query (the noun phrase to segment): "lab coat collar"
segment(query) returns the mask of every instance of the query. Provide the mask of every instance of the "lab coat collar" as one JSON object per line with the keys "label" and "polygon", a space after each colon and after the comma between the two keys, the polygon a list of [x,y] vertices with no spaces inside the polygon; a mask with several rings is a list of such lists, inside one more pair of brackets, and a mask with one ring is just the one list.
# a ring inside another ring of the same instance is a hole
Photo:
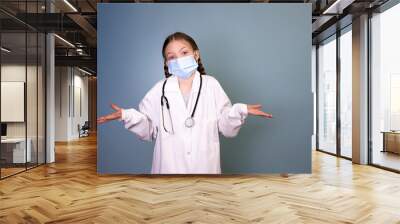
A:
{"label": "lab coat collar", "polygon": [[[173,75],[170,78],[169,76],[167,83],[165,87],[165,91],[172,92],[180,91],[179,86],[179,81],[177,77]],[[195,76],[193,80],[192,86],[192,90],[195,92],[198,92],[200,83],[200,74],[198,70],[196,70],[194,76]],[[204,80],[203,81],[204,83]]]}

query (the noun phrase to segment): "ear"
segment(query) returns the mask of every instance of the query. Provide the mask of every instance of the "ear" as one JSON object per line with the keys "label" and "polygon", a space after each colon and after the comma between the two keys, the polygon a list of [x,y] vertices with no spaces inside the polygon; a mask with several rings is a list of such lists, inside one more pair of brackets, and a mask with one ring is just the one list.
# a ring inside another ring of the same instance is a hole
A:
{"label": "ear", "polygon": [[200,57],[200,53],[199,50],[195,50],[194,52],[194,56],[197,62],[198,62]]}

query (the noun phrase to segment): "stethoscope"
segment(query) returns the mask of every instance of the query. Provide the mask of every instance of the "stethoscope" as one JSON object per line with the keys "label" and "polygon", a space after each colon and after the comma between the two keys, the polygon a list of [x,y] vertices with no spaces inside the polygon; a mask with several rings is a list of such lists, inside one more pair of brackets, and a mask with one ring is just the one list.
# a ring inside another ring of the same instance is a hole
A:
{"label": "stethoscope", "polygon": [[[164,111],[163,107],[164,105],[164,100],[167,107],[170,119],[171,126],[172,128],[172,132],[170,133],[174,133],[173,125],[171,116],[169,103],[167,98],[165,95],[165,86],[168,79],[167,77],[164,82],[162,88],[161,104],[162,112],[163,127],[165,131],[169,133],[165,127],[164,118]],[[194,107],[192,112],[190,116],[185,121],[185,125],[188,129],[189,128],[193,127],[195,123],[193,118],[195,113],[199,98],[201,92],[202,84],[202,76],[200,73],[200,84],[199,89]]]}

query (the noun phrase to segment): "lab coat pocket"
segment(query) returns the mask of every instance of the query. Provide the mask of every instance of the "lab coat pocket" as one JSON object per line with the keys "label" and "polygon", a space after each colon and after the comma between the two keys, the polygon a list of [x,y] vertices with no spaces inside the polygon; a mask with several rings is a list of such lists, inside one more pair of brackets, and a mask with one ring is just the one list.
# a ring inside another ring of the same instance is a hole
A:
{"label": "lab coat pocket", "polygon": [[159,127],[159,138],[161,150],[164,156],[165,155],[170,154],[170,152],[174,151],[173,148],[175,147],[173,134],[168,131],[170,130],[164,131],[166,130],[162,127]]}
{"label": "lab coat pocket", "polygon": [[206,130],[208,134],[209,140],[215,142],[213,143],[217,143],[219,142],[219,138],[218,129],[217,120],[215,119],[207,119],[207,130]]}
{"label": "lab coat pocket", "polygon": [[162,138],[170,138],[173,134],[172,130],[165,129],[164,127],[160,127],[159,130],[161,139]]}

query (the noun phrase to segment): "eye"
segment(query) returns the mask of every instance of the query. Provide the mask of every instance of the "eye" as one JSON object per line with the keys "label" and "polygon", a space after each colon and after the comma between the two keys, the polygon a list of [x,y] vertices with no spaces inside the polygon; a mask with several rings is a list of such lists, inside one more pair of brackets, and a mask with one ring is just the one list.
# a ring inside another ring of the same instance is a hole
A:
{"label": "eye", "polygon": [[183,53],[184,55],[188,55],[186,54],[189,52],[185,51]]}

